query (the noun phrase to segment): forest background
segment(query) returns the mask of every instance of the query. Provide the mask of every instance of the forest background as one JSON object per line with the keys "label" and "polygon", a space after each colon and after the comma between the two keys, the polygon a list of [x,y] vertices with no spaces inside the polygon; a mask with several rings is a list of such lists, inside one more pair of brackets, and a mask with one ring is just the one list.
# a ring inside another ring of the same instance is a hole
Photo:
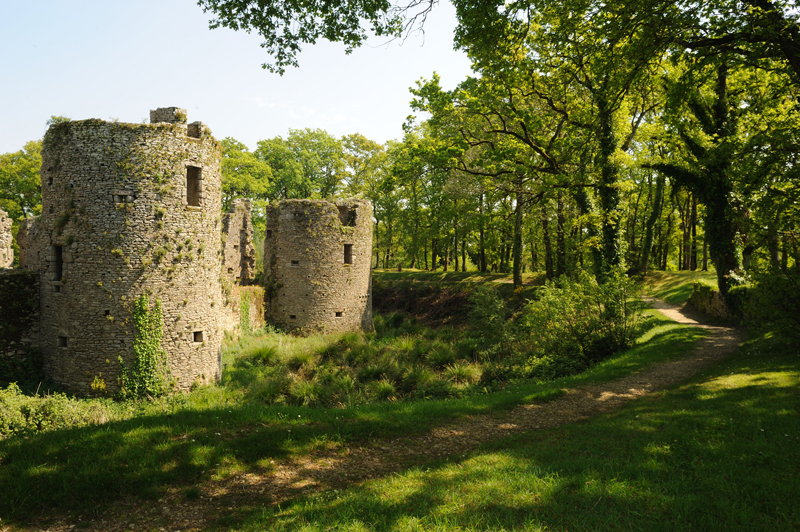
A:
{"label": "forest background", "polygon": [[[754,274],[783,275],[798,261],[797,106],[800,40],[795,4],[760,0],[701,2],[620,2],[574,1],[554,3],[526,0],[512,3],[454,2],[459,18],[454,44],[469,54],[475,72],[452,91],[443,90],[435,73],[411,90],[413,115],[404,123],[404,138],[381,145],[358,134],[336,137],[320,129],[290,130],[286,136],[262,140],[252,152],[235,138],[223,138],[224,203],[241,196],[253,199],[256,234],[264,234],[264,205],[281,198],[362,196],[374,202],[374,267],[513,272],[514,285],[521,285],[523,270],[544,271],[549,279],[585,268],[600,280],[612,271],[643,272],[649,268],[691,270],[715,265],[722,294]],[[211,24],[259,32],[274,60],[265,66],[279,72],[297,63],[297,45],[323,37],[357,47],[365,40],[367,24],[379,35],[402,35],[421,23],[437,2],[421,1],[405,6],[335,2],[314,9],[292,1],[261,17],[244,16],[244,0],[203,0],[199,5],[217,17]],[[39,174],[41,141],[30,141],[19,151],[0,155],[0,205],[15,221],[38,213],[41,206]]]}

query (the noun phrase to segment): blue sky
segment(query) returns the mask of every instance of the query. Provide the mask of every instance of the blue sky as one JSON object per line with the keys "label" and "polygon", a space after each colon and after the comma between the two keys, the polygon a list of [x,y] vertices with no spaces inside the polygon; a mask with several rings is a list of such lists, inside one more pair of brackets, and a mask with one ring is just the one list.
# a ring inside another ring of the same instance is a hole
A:
{"label": "blue sky", "polygon": [[81,0],[0,1],[0,105],[0,153],[19,150],[26,141],[42,138],[50,115],[64,115],[74,119],[99,118],[135,122],[148,118],[150,108],[175,106],[187,108],[189,121],[202,120],[218,138],[231,136],[254,148],[258,140],[287,134],[289,128],[322,128],[337,136],[357,132],[379,142],[402,137],[401,125],[410,112],[408,87],[438,71],[445,88],[452,88],[469,74],[469,62],[464,54],[451,49],[455,17],[451,4],[441,3],[427,19],[425,36],[413,35],[403,43],[393,42],[383,46],[378,39],[346,56],[342,45],[324,42],[304,48],[298,69],[290,68],[282,78],[259,67],[268,59],[257,36],[225,29],[208,30],[209,17],[191,0],[138,0],[134,2]]}

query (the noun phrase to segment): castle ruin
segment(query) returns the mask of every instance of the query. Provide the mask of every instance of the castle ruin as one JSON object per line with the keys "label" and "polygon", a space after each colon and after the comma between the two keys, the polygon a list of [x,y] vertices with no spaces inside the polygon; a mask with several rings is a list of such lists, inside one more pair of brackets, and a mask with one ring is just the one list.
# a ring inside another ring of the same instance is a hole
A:
{"label": "castle ruin", "polygon": [[0,209],[0,268],[9,268],[13,266],[14,256],[12,245],[12,238],[11,231],[12,221],[8,216],[6,212]]}
{"label": "castle ruin", "polygon": [[358,330],[373,331],[371,286],[372,212],[371,202],[364,200],[348,200],[335,203],[318,200],[286,200],[268,206],[264,251],[264,263],[267,297],[266,310],[267,320],[287,330],[301,334],[326,333]]}
{"label": "castle ruin", "polygon": [[[363,199],[340,202],[289,200],[268,206],[264,249],[267,288],[244,293],[256,275],[250,200],[233,200],[229,214],[221,212],[221,147],[202,122],[187,123],[185,109],[170,107],[151,111],[150,124],[130,124],[93,119],[52,124],[44,138],[42,153],[42,216],[21,221],[17,237],[20,269],[36,273],[26,285],[38,293],[38,303],[28,319],[4,329],[0,322],[0,358],[18,356],[34,346],[42,353],[45,376],[75,393],[89,394],[93,380],[101,376],[110,391],[117,390],[118,356],[130,367],[135,329],[132,318],[134,301],[144,293],[161,301],[163,313],[162,349],[166,352],[171,378],[179,390],[220,379],[220,346],[224,330],[238,325],[239,305],[247,300],[251,306],[252,323],[259,327],[265,317],[277,326],[300,333],[372,330],[370,257],[372,241],[371,204]],[[0,212],[0,268],[14,264],[10,244],[10,220]],[[24,284],[8,270],[0,271],[0,291]]]}

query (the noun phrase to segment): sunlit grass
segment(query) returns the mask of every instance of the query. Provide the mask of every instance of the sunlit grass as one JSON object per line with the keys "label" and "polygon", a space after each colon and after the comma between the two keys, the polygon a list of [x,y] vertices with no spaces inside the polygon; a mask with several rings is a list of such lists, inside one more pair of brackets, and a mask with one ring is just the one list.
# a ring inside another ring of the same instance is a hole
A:
{"label": "sunlit grass", "polygon": [[682,271],[666,272],[654,270],[648,272],[644,282],[647,291],[656,297],[674,305],[684,305],[691,295],[694,283],[698,282],[716,289],[717,285],[716,273],[713,268],[708,271]]}
{"label": "sunlit grass", "polygon": [[[702,334],[696,329],[678,326],[653,313],[641,327],[642,343],[618,356],[602,362],[583,374],[546,383],[517,381],[496,392],[480,391],[457,399],[437,400],[362,402],[346,408],[312,408],[284,405],[270,406],[248,394],[257,383],[203,387],[191,393],[164,398],[151,403],[128,404],[124,410],[103,425],[92,425],[8,438],[0,442],[0,515],[4,523],[42,517],[53,512],[94,513],[124,498],[154,499],[162,496],[167,489],[189,487],[242,472],[264,473],[275,463],[324,449],[335,449],[370,439],[414,436],[466,416],[501,412],[524,402],[552,400],[563,395],[566,388],[618,378],[658,361],[676,357],[686,352]],[[305,352],[326,348],[318,339],[286,339],[286,344]],[[230,382],[235,357],[229,353],[223,382]],[[421,330],[421,341],[432,345],[437,334]],[[454,371],[458,379],[469,379],[470,370]],[[401,333],[397,338],[408,346],[409,334]],[[245,348],[259,348],[250,339],[244,339]]]}
{"label": "sunlit grass", "polygon": [[611,414],[584,423],[503,439],[475,452],[365,483],[349,490],[328,493],[257,512],[243,512],[236,516],[237,530],[352,530],[674,530],[795,530],[800,519],[800,393],[800,359],[790,341],[763,337],[750,341],[740,352],[679,388],[640,399]]}

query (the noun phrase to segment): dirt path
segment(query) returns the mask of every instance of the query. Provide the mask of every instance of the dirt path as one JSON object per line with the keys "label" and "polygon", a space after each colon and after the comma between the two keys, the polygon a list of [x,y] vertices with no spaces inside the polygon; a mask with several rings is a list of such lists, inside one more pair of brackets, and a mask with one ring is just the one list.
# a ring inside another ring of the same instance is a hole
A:
{"label": "dirt path", "polygon": [[[335,488],[343,488],[367,479],[379,477],[432,460],[466,453],[487,442],[517,433],[553,427],[582,420],[618,407],[627,401],[667,387],[691,376],[734,351],[742,341],[740,333],[732,328],[703,325],[685,315],[680,309],[657,300],[649,300],[652,306],[674,321],[707,329],[711,332],[683,359],[654,364],[642,371],[612,382],[568,390],[565,396],[543,404],[519,406],[500,416],[476,416],[437,428],[425,435],[406,438],[366,442],[361,446],[335,450],[277,464],[275,470],[268,475],[242,474],[220,483],[208,481],[200,487],[201,497],[196,500],[187,500],[182,490],[176,489],[161,500],[144,508],[140,502],[129,505],[120,504],[82,530],[122,531],[127,530],[203,530],[224,515],[234,516],[243,511],[289,500],[298,496]],[[63,531],[73,527],[64,521],[46,528],[34,527],[38,530]]]}

